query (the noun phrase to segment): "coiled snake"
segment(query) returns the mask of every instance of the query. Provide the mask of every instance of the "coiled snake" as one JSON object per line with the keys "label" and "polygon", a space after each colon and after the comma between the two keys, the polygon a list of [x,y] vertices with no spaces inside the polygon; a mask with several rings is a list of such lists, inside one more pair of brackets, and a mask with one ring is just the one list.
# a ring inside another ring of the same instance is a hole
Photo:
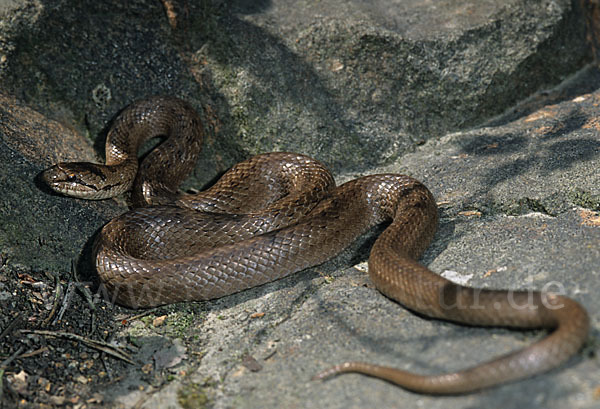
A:
{"label": "coiled snake", "polygon": [[[273,153],[256,156],[233,167],[210,189],[195,195],[178,196],[176,189],[193,167],[201,147],[203,129],[199,116],[186,102],[170,97],[153,97],[133,103],[117,117],[106,140],[106,165],[86,163],[61,163],[44,172],[43,179],[55,190],[66,195],[90,199],[103,199],[130,190],[134,209],[112,220],[102,228],[95,242],[93,252],[99,277],[118,303],[135,308],[185,301],[214,299],[281,278],[330,259],[375,225],[390,223],[373,245],[368,262],[370,277],[379,291],[408,308],[428,316],[472,325],[552,329],[548,336],[528,347],[466,370],[440,375],[422,376],[391,368],[353,362],[336,366],[315,376],[321,378],[344,372],[357,372],[381,378],[413,391],[437,394],[463,393],[530,376],[560,365],[579,350],[586,340],[589,329],[588,314],[578,303],[564,296],[531,292],[474,289],[455,284],[430,271],[416,261],[432,239],[437,223],[437,209],[433,196],[423,184],[407,176],[388,174],[363,177],[336,187],[332,176],[322,164],[303,155],[291,153]],[[165,135],[165,141],[138,166],[137,151],[144,140]]]}

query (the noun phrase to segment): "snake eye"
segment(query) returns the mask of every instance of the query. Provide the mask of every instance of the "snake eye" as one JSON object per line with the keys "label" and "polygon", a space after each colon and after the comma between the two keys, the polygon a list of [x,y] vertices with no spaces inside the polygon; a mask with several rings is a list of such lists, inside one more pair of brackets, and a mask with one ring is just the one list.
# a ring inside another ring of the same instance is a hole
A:
{"label": "snake eye", "polygon": [[66,181],[69,182],[76,182],[77,180],[77,178],[75,174],[73,173],[69,173],[68,175],[67,173]]}

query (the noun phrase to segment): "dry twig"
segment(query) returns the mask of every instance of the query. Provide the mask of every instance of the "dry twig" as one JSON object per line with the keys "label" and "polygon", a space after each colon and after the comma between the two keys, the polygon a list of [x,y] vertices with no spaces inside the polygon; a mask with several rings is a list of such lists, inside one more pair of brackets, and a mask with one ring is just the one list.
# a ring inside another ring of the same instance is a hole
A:
{"label": "dry twig", "polygon": [[120,359],[130,364],[135,365],[135,363],[128,354],[117,347],[105,342],[95,340],[71,333],[45,330],[21,330],[20,333],[28,333],[46,336],[70,339],[81,342],[87,346],[105,353],[115,358]]}

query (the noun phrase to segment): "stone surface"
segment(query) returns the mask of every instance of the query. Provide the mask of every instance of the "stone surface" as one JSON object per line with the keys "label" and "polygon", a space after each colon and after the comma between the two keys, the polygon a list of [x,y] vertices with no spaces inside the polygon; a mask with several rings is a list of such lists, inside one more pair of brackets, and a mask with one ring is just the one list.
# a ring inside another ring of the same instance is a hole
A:
{"label": "stone surface", "polygon": [[[430,187],[440,203],[441,227],[424,260],[435,272],[451,271],[472,286],[551,289],[576,297],[590,312],[594,329],[587,349],[565,366],[544,376],[475,394],[448,398],[415,395],[377,380],[349,374],[323,383],[309,380],[319,370],[348,359],[362,359],[426,373],[462,368],[531,343],[542,333],[464,327],[420,318],[384,298],[372,287],[363,267],[337,269],[339,262],[214,302],[175,307],[186,318],[184,330],[163,333],[135,321],[118,335],[123,342],[136,345],[139,367],[129,367],[124,381],[98,387],[106,402],[129,407],[293,408],[298,407],[348,408],[409,406],[435,408],[597,408],[599,384],[597,349],[600,248],[599,131],[600,73],[590,62],[593,49],[585,38],[587,2],[571,1],[348,1],[174,2],[179,25],[173,30],[159,1],[141,0],[133,2],[0,1],[0,223],[0,253],[9,264],[34,270],[69,271],[73,259],[84,270],[90,237],[105,222],[126,208],[116,201],[85,202],[52,195],[36,182],[36,174],[55,161],[99,157],[109,122],[130,101],[149,94],[171,93],[189,100],[204,116],[209,135],[202,158],[189,185],[203,186],[240,158],[269,150],[295,150],[315,156],[333,168],[341,182],[364,173],[397,172],[412,174]],[[147,377],[142,365],[153,362],[157,350],[174,348],[183,332],[195,334],[174,370],[164,368],[175,380],[158,384]]]}
{"label": "stone surface", "polygon": [[180,30],[172,35],[159,2],[146,0],[121,4],[93,1],[37,1],[24,2],[29,13],[21,12],[24,29],[18,31],[5,29],[0,35],[6,69],[0,81],[4,89],[49,116],[67,123],[95,140],[115,113],[134,99],[147,94],[166,93],[179,95],[205,108],[217,135],[209,142],[198,172],[204,183],[242,157],[264,151],[279,150],[301,151],[320,158],[337,172],[355,169],[365,170],[377,164],[390,163],[420,142],[447,132],[473,126],[499,114],[536,90],[556,84],[592,58],[585,36],[584,18],[579,3],[567,0],[490,2],[448,1],[434,3],[337,1],[301,4],[294,1],[232,2],[206,1],[196,5],[179,4]]}
{"label": "stone surface", "polygon": [[57,196],[50,193],[37,178],[41,169],[61,160],[95,160],[90,144],[66,127],[17,102],[13,98],[0,94],[0,184],[3,194],[0,203],[0,253],[13,263],[26,265],[28,269],[41,270],[45,269],[64,271],[70,269],[72,264],[77,264],[82,250],[92,235],[106,220],[119,214],[120,210],[114,204],[94,202],[72,201],[56,202]]}
{"label": "stone surface", "polygon": [[[215,408],[316,407],[338,408],[395,407],[400,401],[417,407],[438,408],[488,407],[493,408],[593,408],[598,404],[594,394],[600,380],[594,353],[596,341],[592,338],[585,351],[568,365],[547,375],[467,396],[448,398],[419,396],[395,388],[383,382],[355,375],[342,376],[324,383],[310,381],[311,376],[331,364],[358,359],[392,365],[426,374],[461,368],[526,345],[543,335],[536,332],[517,333],[502,329],[469,328],[417,317],[377,294],[360,264],[356,269],[341,270],[327,275],[319,269],[255,290],[212,303],[202,327],[207,331],[206,355],[193,378],[199,388],[215,397]],[[600,173],[600,151],[598,111],[599,91],[548,107],[503,126],[456,133],[428,143],[403,157],[403,163],[373,170],[377,172],[407,172],[424,181],[432,189],[441,205],[441,229],[424,259],[435,272],[453,271],[469,285],[494,288],[541,289],[565,293],[583,302],[590,314],[597,335],[598,309],[598,261],[600,257]],[[255,357],[264,367],[256,374],[241,365],[245,353]],[[225,379],[215,387],[205,379]],[[258,319],[250,318],[255,311],[266,314]]]}

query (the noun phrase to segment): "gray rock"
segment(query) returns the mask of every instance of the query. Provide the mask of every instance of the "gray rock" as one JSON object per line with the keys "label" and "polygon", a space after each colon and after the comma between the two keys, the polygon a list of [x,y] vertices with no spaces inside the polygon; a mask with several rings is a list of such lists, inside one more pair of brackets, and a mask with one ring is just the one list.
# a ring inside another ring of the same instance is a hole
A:
{"label": "gray rock", "polygon": [[[398,390],[386,383],[356,375],[341,376],[324,383],[309,381],[312,375],[335,363],[357,359],[394,366],[421,373],[434,373],[463,368],[530,344],[543,335],[532,331],[521,333],[503,329],[467,328],[416,316],[378,294],[361,266],[324,275],[319,268],[261,289],[214,302],[204,325],[208,332],[205,357],[194,379],[201,390],[214,394],[216,408],[313,407],[341,408],[397,407],[398,403],[434,408],[488,407],[493,408],[593,408],[596,404],[593,392],[600,378],[594,356],[595,340],[568,365],[542,376],[467,396],[448,398],[421,396]],[[600,254],[600,191],[598,125],[598,92],[548,107],[506,125],[451,134],[438,141],[431,141],[403,157],[402,163],[376,169],[372,172],[407,172],[429,185],[439,201],[442,215],[439,233],[423,261],[436,271],[475,287],[547,290],[566,294],[580,301],[589,310],[593,324],[597,319],[599,286],[596,279]],[[241,351],[258,359],[264,370],[252,374],[242,366]],[[208,376],[225,380],[216,387],[202,382]],[[259,322],[249,317],[255,310],[266,314]],[[516,211],[511,207],[519,201],[526,204]]]}
{"label": "gray rock", "polygon": [[[216,1],[190,6],[188,19],[183,18],[185,10],[180,10],[180,31],[171,36],[159,2],[147,0],[122,5],[99,1],[39,3],[17,23],[2,33],[6,69],[0,80],[5,90],[49,116],[71,124],[75,128],[95,139],[115,113],[134,99],[147,94],[167,93],[179,95],[207,109],[209,123],[218,131],[209,143],[199,171],[210,173],[201,177],[204,183],[242,157],[264,151],[281,150],[299,151],[318,157],[337,171],[362,170],[396,160],[398,156],[433,136],[479,124],[500,113],[537,90],[557,83],[592,58],[586,42],[582,11],[577,3],[566,0],[541,2],[513,1],[503,3],[460,1],[423,5],[419,2],[360,2],[334,1],[303,5],[290,1],[221,4]],[[218,151],[221,160],[212,159]]]}

